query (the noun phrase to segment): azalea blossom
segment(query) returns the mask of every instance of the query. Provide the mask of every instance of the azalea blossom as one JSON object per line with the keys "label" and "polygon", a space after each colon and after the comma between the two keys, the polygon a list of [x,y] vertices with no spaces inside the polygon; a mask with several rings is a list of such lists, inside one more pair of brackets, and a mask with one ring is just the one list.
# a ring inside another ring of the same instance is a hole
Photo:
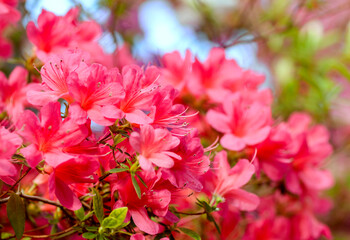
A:
{"label": "azalea blossom", "polygon": [[170,168],[174,166],[174,159],[180,159],[182,158],[171,150],[172,149],[179,145],[180,141],[177,137],[172,136],[171,133],[166,130],[157,128],[158,129],[154,129],[151,125],[142,125],[140,128],[140,133],[134,131],[130,136],[130,145],[140,154],[138,158],[141,168],[147,171],[154,171],[153,164],[159,167]]}
{"label": "azalea blossom", "polygon": [[247,146],[255,145],[265,140],[267,137],[271,129],[271,111],[269,106],[266,106],[257,101],[251,103],[247,103],[242,95],[237,93],[229,96],[222,104],[222,111],[212,110],[212,109],[208,111],[206,118],[209,124],[216,130],[224,134],[220,141],[223,147],[235,151],[239,151],[243,149]]}

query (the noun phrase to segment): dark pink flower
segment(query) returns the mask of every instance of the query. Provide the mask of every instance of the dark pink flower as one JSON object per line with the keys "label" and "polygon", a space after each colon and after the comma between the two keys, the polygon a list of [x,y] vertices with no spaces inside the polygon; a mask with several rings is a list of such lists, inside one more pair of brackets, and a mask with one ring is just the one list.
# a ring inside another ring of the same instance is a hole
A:
{"label": "dark pink flower", "polygon": [[35,167],[39,162],[43,160],[51,166],[55,166],[73,157],[64,151],[64,148],[77,145],[83,141],[90,133],[88,128],[84,125],[78,125],[71,119],[67,118],[62,121],[60,110],[60,103],[56,102],[55,103],[51,102],[44,106],[39,113],[39,119],[32,111],[26,110],[23,114],[22,118],[17,122],[17,133],[23,137],[30,145],[25,148],[21,149],[21,153],[24,155],[30,166]]}
{"label": "dark pink flower", "polygon": [[81,209],[82,205],[79,199],[70,186],[71,184],[78,183],[92,183],[96,182],[97,178],[93,174],[99,167],[98,161],[90,158],[80,157],[78,158],[72,158],[58,164],[51,169],[50,167],[46,168],[50,173],[49,182],[49,190],[51,195],[54,194],[63,206],[71,210],[76,210]]}
{"label": "dark pink flower", "polygon": [[204,150],[199,138],[196,137],[196,133],[192,132],[185,136],[180,139],[180,144],[172,150],[182,158],[180,159],[174,159],[174,166],[171,168],[162,168],[162,178],[169,180],[175,187],[179,188],[183,188],[187,187],[194,190],[198,192],[202,190],[203,187],[198,177],[206,173],[209,169],[210,161],[208,157],[204,154]]}
{"label": "dark pink flower", "polygon": [[160,179],[160,174],[155,175],[155,174],[151,172],[149,173],[141,172],[140,175],[148,187],[146,188],[143,184],[137,180],[141,189],[141,199],[139,199],[132,184],[131,177],[126,173],[117,174],[120,180],[114,185],[114,189],[118,190],[118,192],[121,200],[115,203],[114,208],[124,206],[128,207],[128,215],[132,217],[135,224],[140,230],[152,235],[159,233],[163,230],[161,226],[157,223],[151,220],[149,216],[146,208],[152,209],[152,213],[160,217],[164,217],[168,212],[168,206],[171,200],[171,192],[167,189],[162,187],[157,184]]}

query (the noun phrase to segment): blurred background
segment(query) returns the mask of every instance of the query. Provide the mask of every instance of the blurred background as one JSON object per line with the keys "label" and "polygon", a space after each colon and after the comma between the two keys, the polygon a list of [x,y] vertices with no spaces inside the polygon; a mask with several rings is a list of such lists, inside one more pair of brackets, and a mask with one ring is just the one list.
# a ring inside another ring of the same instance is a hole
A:
{"label": "blurred background", "polygon": [[[303,111],[311,114],[315,122],[325,124],[331,132],[331,139],[334,150],[334,154],[327,164],[336,177],[336,184],[327,194],[333,202],[332,211],[322,219],[331,229],[335,239],[350,239],[350,155],[350,67],[350,0],[167,0],[49,0],[28,0],[19,2],[19,8],[22,14],[21,27],[6,30],[6,37],[12,41],[15,57],[11,60],[15,63],[17,58],[25,58],[30,53],[22,52],[23,46],[29,44],[25,38],[25,27],[30,20],[35,22],[43,8],[58,15],[64,15],[71,8],[77,6],[81,9],[80,19],[93,19],[103,27],[103,33],[99,42],[106,53],[113,53],[123,46],[127,46],[133,57],[143,65],[152,64],[159,65],[162,54],[177,50],[184,56],[186,50],[188,49],[201,60],[205,60],[211,48],[216,47],[225,48],[227,58],[235,59],[242,68],[252,69],[267,76],[264,86],[273,89],[275,97],[273,112],[275,117],[285,121],[293,111]],[[0,62],[0,69],[8,73],[13,66],[7,63]]]}

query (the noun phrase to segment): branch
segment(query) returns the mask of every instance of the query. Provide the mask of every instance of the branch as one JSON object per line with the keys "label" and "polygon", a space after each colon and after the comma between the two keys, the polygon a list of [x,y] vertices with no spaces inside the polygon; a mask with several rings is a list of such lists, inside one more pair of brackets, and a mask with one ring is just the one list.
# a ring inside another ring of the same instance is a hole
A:
{"label": "branch", "polygon": [[[66,233],[70,233],[68,232],[73,231],[69,234],[72,234],[76,232],[77,230],[73,228],[79,225],[77,224],[76,224],[72,226],[71,227],[64,230],[60,232],[48,235],[37,235],[23,234],[23,237],[38,238],[48,238],[50,239],[52,237],[56,237],[62,235]],[[5,239],[10,239],[15,238],[15,235],[11,236],[10,236],[6,238],[2,238]]]}
{"label": "branch", "polygon": [[196,215],[202,215],[208,213],[204,211],[205,212],[193,213],[188,213],[175,211],[174,213],[183,215],[187,215],[191,216]]}

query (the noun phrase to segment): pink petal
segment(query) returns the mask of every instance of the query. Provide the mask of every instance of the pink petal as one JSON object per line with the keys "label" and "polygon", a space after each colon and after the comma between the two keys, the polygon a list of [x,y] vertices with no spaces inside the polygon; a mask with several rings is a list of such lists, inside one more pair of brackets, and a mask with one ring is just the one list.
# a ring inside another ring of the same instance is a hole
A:
{"label": "pink petal", "polygon": [[154,235],[158,233],[160,229],[159,225],[151,220],[149,217],[145,208],[139,208],[137,209],[129,209],[129,211],[136,225],[140,230],[152,235]]}
{"label": "pink petal", "polygon": [[228,116],[224,114],[213,110],[209,110],[206,116],[206,119],[209,124],[216,130],[219,132],[226,133],[230,133],[231,131],[230,125],[229,124],[229,120]]}
{"label": "pink petal", "polygon": [[308,188],[313,189],[320,190],[324,190],[329,188],[333,186],[334,182],[333,176],[332,175],[329,171],[310,168],[311,169],[306,169],[303,171],[299,173],[299,177]]}
{"label": "pink petal", "polygon": [[35,168],[40,161],[43,160],[42,154],[41,153],[34,144],[32,144],[25,148],[22,148],[20,151],[26,159],[26,160],[31,167]]}
{"label": "pink petal", "polygon": [[231,204],[241,210],[246,211],[252,211],[256,209],[260,202],[260,201],[259,197],[254,194],[253,194],[241,189],[236,189],[231,191],[223,196],[228,200],[226,200],[228,204]]}
{"label": "pink petal", "polygon": [[74,103],[69,106],[69,111],[71,119],[77,123],[79,125],[85,124],[87,120],[87,112],[81,108],[81,107],[78,103]]}
{"label": "pink petal", "polygon": [[222,146],[230,150],[235,151],[239,151],[244,149],[246,145],[243,139],[241,138],[239,138],[232,134],[226,134],[221,138],[220,142]]}
{"label": "pink petal", "polygon": [[265,126],[267,127],[264,127],[255,131],[251,132],[242,138],[244,142],[248,145],[254,145],[260,143],[265,140],[268,136],[270,132],[271,128],[270,126]]}
{"label": "pink petal", "polygon": [[80,209],[82,205],[80,201],[73,191],[70,189],[68,185],[58,178],[52,173],[50,177],[49,184],[49,186],[50,192],[54,192],[57,198],[63,206],[73,211]]}
{"label": "pink petal", "polygon": [[252,176],[255,172],[255,168],[254,165],[247,160],[245,159],[240,159],[236,165],[230,170],[229,171],[229,179],[226,179],[232,182],[232,185],[230,185],[234,188],[239,188],[247,183],[248,183]]}

